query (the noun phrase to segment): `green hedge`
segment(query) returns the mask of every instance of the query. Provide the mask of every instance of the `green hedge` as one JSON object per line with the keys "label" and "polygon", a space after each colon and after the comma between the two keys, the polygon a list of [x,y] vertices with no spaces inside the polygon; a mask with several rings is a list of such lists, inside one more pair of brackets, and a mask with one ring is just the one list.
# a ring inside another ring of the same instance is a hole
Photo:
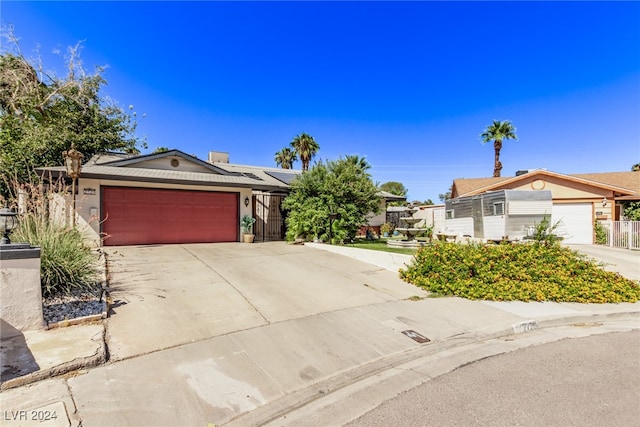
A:
{"label": "green hedge", "polygon": [[443,243],[439,242],[422,248],[416,253],[413,265],[400,271],[401,279],[438,294],[451,295],[472,299],[507,301],[512,300],[599,303],[637,302],[640,298],[640,286],[638,282],[627,279],[616,273],[604,271],[599,265],[574,251],[559,245],[521,244],[504,244],[496,245]]}

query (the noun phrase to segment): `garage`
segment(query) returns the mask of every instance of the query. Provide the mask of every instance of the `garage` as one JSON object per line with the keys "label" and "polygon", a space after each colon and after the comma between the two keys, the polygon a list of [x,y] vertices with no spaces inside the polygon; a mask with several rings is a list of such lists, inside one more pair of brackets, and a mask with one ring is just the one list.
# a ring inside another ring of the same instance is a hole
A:
{"label": "garage", "polygon": [[556,222],[561,221],[555,232],[564,237],[563,243],[580,244],[593,244],[593,216],[591,203],[569,203],[567,204],[554,204],[552,208],[552,224],[556,224]]}
{"label": "garage", "polygon": [[239,231],[239,192],[220,192],[103,186],[101,190],[101,209],[102,231],[107,237],[104,241],[104,246],[185,243],[232,242],[238,241]]}

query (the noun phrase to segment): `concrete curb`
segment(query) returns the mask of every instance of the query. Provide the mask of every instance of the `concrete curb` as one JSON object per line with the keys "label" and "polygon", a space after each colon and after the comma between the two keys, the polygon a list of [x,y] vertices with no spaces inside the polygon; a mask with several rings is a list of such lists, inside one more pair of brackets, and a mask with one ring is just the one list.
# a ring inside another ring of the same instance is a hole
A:
{"label": "concrete curb", "polygon": [[[456,349],[470,348],[484,342],[523,334],[523,333],[541,329],[550,329],[568,326],[600,326],[598,324],[640,319],[640,312],[620,312],[603,314],[579,315],[539,321],[531,320],[518,323],[496,332],[487,334],[480,334],[473,332],[449,337],[442,341],[427,343],[417,347],[385,357],[377,359],[344,372],[337,373],[306,388],[294,391],[282,397],[254,410],[237,416],[221,424],[227,426],[266,425],[282,418],[291,413],[350,386],[382,374],[386,371],[397,369],[410,364],[418,360]],[[450,367],[444,374],[452,371],[466,364],[471,363],[480,359],[463,361]],[[517,350],[517,347],[510,350],[496,353],[491,356]],[[640,329],[639,321],[635,329]]]}
{"label": "concrete curb", "polygon": [[26,375],[8,380],[4,382],[0,385],[0,390],[2,391],[40,381],[62,375],[74,371],[94,367],[106,362],[106,358],[105,329],[103,324],[101,332],[98,337],[92,339],[98,342],[98,347],[95,353],[89,356],[79,357],[71,361],[65,362],[51,368],[33,372]]}

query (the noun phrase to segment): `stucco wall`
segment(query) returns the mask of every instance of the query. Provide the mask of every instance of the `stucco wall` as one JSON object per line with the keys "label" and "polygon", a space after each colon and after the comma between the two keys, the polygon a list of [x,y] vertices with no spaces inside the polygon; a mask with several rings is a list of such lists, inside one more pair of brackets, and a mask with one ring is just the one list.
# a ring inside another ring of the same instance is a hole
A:
{"label": "stucco wall", "polygon": [[381,199],[380,206],[380,212],[377,214],[371,213],[368,217],[367,225],[371,226],[380,226],[386,222],[386,201]]}
{"label": "stucco wall", "polygon": [[534,176],[517,182],[516,186],[509,186],[507,188],[525,190],[548,190],[552,192],[552,199],[574,199],[595,198],[612,197],[612,191],[573,181],[558,178],[550,176]]}
{"label": "stucco wall", "polygon": [[44,328],[43,318],[42,299],[40,280],[40,249],[31,249],[27,258],[11,259],[0,259],[0,315],[3,325],[1,333],[3,339],[16,335],[20,332]]}

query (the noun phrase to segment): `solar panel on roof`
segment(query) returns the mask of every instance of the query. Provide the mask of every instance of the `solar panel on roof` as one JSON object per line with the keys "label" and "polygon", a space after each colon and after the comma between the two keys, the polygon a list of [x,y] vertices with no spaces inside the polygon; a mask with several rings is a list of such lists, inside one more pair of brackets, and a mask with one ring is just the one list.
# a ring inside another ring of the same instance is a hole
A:
{"label": "solar panel on roof", "polygon": [[252,173],[247,173],[246,171],[243,175],[250,178],[262,181],[262,179],[256,175]]}
{"label": "solar panel on roof", "polygon": [[265,171],[266,174],[288,185],[299,175],[296,173],[290,173],[271,171]]}

